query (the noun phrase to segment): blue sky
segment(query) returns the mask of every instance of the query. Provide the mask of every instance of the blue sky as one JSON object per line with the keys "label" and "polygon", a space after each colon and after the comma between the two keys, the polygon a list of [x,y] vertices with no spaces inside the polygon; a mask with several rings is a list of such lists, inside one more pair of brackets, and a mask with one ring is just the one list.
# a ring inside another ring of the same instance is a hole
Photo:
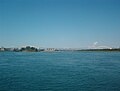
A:
{"label": "blue sky", "polygon": [[0,46],[9,47],[18,47],[28,45],[43,47],[67,48],[86,48],[96,42],[98,43],[98,45],[114,47],[119,47],[120,45],[120,0],[0,0]]}

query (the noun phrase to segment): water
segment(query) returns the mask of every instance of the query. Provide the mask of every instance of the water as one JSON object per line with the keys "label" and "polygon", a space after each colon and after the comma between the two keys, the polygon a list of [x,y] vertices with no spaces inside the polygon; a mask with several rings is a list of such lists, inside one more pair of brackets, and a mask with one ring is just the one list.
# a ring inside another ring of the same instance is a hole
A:
{"label": "water", "polygon": [[37,53],[33,52],[34,53],[20,52],[0,52],[0,91],[120,91],[120,52],[41,52]]}

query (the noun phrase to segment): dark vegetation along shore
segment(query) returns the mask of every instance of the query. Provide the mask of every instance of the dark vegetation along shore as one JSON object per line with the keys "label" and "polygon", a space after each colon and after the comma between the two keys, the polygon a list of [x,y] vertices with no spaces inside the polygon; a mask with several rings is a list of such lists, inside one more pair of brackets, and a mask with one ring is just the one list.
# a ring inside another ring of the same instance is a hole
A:
{"label": "dark vegetation along shore", "polygon": [[77,50],[80,51],[109,51],[107,52],[114,51],[119,51],[120,53],[120,48],[116,48],[112,49],[87,49]]}
{"label": "dark vegetation along shore", "polygon": [[26,47],[18,48],[6,48],[2,47],[0,48],[0,52],[4,52],[8,51],[13,52],[35,52],[48,51],[106,51],[107,52],[116,51],[120,52],[120,48],[104,49],[76,49],[78,50],[74,49],[62,49],[48,48],[43,49],[45,48],[39,48],[39,49],[35,47],[27,46]]}
{"label": "dark vegetation along shore", "polygon": [[0,48],[0,52],[7,52],[5,51],[14,52],[35,52],[48,51],[56,51],[56,49],[54,48],[44,48],[46,49],[41,48],[37,49],[39,48],[28,46],[20,48],[6,48],[2,47]]}

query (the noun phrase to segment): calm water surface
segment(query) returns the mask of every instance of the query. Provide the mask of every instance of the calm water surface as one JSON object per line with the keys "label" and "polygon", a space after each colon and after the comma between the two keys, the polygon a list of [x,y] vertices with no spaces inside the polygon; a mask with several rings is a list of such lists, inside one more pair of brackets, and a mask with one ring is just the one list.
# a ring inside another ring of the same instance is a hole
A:
{"label": "calm water surface", "polygon": [[41,52],[37,53],[17,52],[0,52],[0,91],[120,91],[120,52]]}

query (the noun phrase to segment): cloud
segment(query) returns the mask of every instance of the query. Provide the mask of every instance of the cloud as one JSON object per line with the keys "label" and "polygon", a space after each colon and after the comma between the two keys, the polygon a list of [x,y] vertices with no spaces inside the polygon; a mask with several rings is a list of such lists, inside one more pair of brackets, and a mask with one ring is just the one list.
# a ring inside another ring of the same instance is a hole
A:
{"label": "cloud", "polygon": [[94,42],[91,47],[90,45],[88,48],[91,49],[113,49],[111,47],[102,45],[98,45],[98,42]]}
{"label": "cloud", "polygon": [[93,44],[95,47],[98,43],[99,42],[94,42]]}

